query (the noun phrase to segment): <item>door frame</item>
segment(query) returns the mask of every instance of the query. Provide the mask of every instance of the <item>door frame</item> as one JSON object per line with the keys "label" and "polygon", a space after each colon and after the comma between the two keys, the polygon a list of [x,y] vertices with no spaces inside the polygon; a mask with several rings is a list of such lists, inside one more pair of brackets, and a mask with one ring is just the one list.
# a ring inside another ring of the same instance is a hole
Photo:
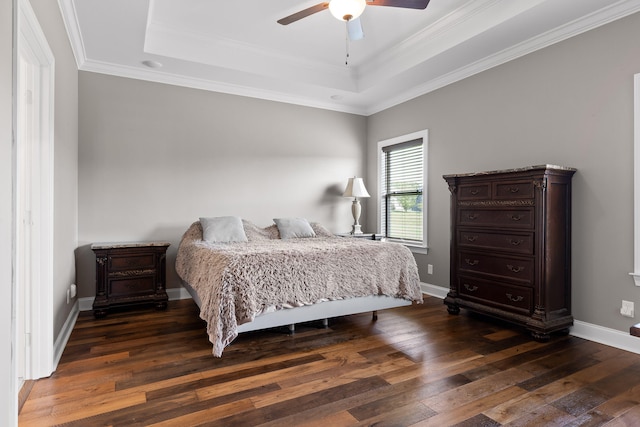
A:
{"label": "door frame", "polygon": [[[15,137],[13,160],[14,194],[13,198],[14,214],[14,295],[25,295],[24,303],[15,300],[16,328],[23,321],[24,342],[28,349],[21,355],[17,353],[16,370],[23,359],[24,372],[15,375],[24,375],[23,379],[35,379],[50,376],[54,369],[53,310],[53,246],[54,216],[53,203],[54,177],[54,57],[34,12],[28,0],[18,0],[16,41],[15,72],[16,95],[14,99]],[[29,145],[25,143],[22,121],[26,96],[17,92],[23,85],[21,81],[21,72],[25,66],[29,67],[33,85],[29,112],[34,115],[33,125],[28,127],[31,136]],[[17,269],[26,257],[34,262],[27,262],[27,274],[36,278],[33,282],[24,280]],[[29,213],[22,212],[19,206],[26,197],[32,199],[34,209]],[[34,237],[28,242],[21,241],[22,231],[27,225],[33,231]],[[31,159],[27,165],[23,163],[25,150],[32,150],[27,157]]]}

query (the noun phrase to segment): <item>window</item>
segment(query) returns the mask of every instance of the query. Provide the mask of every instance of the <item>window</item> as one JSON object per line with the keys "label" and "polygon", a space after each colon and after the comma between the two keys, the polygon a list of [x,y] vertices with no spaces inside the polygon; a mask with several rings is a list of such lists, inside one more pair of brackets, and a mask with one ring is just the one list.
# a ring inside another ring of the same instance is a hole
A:
{"label": "window", "polygon": [[381,232],[387,239],[405,244],[412,247],[426,249],[427,245],[426,212],[427,203],[426,192],[426,167],[428,130],[380,142],[378,146],[380,187],[379,223]]}

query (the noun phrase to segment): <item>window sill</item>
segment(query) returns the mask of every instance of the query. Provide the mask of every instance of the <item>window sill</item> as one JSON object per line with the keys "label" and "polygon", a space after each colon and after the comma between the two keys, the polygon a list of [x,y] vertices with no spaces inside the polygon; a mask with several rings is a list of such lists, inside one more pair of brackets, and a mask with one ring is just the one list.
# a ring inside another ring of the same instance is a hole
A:
{"label": "window sill", "polygon": [[402,244],[411,250],[411,252],[421,254],[427,254],[428,252],[428,247],[419,246],[417,245],[413,245],[403,241],[386,238],[386,241],[396,243]]}
{"label": "window sill", "polygon": [[428,254],[428,248],[426,247],[419,247],[407,245],[404,246],[406,246],[410,249],[412,253],[423,254]]}

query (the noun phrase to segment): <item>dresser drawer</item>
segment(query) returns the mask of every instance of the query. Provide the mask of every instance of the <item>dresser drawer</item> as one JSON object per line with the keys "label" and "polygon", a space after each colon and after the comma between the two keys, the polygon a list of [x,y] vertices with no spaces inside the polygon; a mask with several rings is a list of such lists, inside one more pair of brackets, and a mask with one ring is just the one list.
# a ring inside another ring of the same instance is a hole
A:
{"label": "dresser drawer", "polygon": [[109,255],[109,270],[126,270],[130,269],[155,268],[155,255],[152,253],[146,252],[148,253],[134,254]]}
{"label": "dresser drawer", "polygon": [[530,232],[521,234],[495,233],[483,231],[465,230],[459,230],[457,243],[461,247],[508,251],[513,253],[530,254],[534,254],[534,234]]}
{"label": "dresser drawer", "polygon": [[534,211],[532,207],[520,208],[491,209],[469,208],[463,207],[458,210],[458,221],[460,226],[493,227],[513,228],[522,229],[533,229],[534,225]]}
{"label": "dresser drawer", "polygon": [[530,315],[533,311],[533,289],[529,288],[493,282],[466,276],[459,276],[459,283],[458,292],[461,298],[469,300],[474,300],[481,303],[510,311]]}
{"label": "dresser drawer", "polygon": [[476,184],[463,184],[458,187],[457,191],[459,200],[481,200],[490,198],[490,192],[491,188],[490,183],[480,183]]}
{"label": "dresser drawer", "polygon": [[524,180],[522,181],[496,182],[493,183],[493,198],[498,200],[511,199],[534,199],[534,188],[532,180]]}
{"label": "dresser drawer", "polygon": [[460,251],[458,255],[458,269],[462,272],[468,272],[479,273],[503,279],[520,281],[524,284],[532,284],[534,279],[534,258],[521,258],[501,256],[494,254],[487,254],[472,252]]}
{"label": "dresser drawer", "polygon": [[108,290],[110,297],[126,296],[145,295],[153,294],[155,291],[155,275],[150,275],[148,276],[140,276],[129,278],[117,278],[109,280],[109,290]]}

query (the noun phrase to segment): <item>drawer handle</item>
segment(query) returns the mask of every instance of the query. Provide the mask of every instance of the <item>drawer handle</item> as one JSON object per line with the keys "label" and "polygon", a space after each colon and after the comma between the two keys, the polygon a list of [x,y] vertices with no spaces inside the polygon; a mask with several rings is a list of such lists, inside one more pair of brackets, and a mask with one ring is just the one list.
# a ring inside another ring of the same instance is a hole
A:
{"label": "drawer handle", "polygon": [[508,239],[509,243],[514,246],[518,246],[523,243],[523,240],[521,239],[517,240],[513,239]]}
{"label": "drawer handle", "polygon": [[479,193],[479,190],[475,189],[474,190],[470,190],[470,194],[475,196],[476,195]]}
{"label": "drawer handle", "polygon": [[515,221],[519,221],[524,217],[521,215],[517,215],[513,214],[515,215],[511,215],[511,219]]}
{"label": "drawer handle", "polygon": [[465,259],[465,261],[468,265],[473,266],[477,265],[479,264],[479,260],[473,260],[473,261],[469,259]]}
{"label": "drawer handle", "polygon": [[509,300],[513,302],[519,302],[523,300],[525,298],[522,296],[518,296],[514,297],[512,294],[508,293],[506,295]]}
{"label": "drawer handle", "polygon": [[521,266],[515,267],[512,265],[507,265],[507,268],[511,271],[515,273],[518,273],[524,270],[524,267]]}
{"label": "drawer handle", "polygon": [[510,187],[509,189],[510,193],[515,193],[519,192],[519,187],[515,186],[517,187]]}
{"label": "drawer handle", "polygon": [[465,239],[469,242],[473,242],[477,240],[478,236],[471,236],[465,235]]}
{"label": "drawer handle", "polygon": [[469,220],[474,220],[478,218],[478,215],[476,214],[470,214],[467,216]]}
{"label": "drawer handle", "polygon": [[464,285],[466,289],[470,292],[475,292],[478,288],[478,287],[474,285],[470,285],[466,283]]}

